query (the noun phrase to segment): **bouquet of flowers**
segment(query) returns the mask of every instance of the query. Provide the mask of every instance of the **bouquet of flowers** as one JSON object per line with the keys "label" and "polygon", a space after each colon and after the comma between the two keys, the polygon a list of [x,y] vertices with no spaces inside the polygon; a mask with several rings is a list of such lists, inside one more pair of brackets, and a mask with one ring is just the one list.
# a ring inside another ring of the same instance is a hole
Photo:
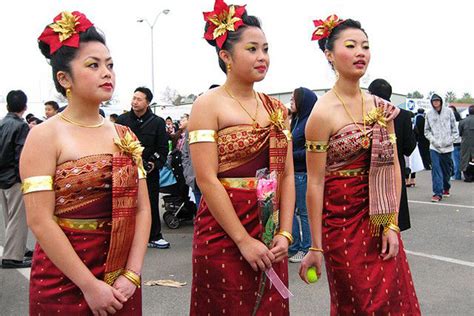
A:
{"label": "bouquet of flowers", "polygon": [[258,204],[259,202],[260,216],[264,227],[264,231],[262,236],[262,240],[266,245],[270,247],[277,227],[278,227],[278,210],[275,210],[274,202],[275,202],[277,187],[277,177],[275,172],[269,173],[267,168],[257,170],[256,178],[257,176],[257,189],[256,189]]}

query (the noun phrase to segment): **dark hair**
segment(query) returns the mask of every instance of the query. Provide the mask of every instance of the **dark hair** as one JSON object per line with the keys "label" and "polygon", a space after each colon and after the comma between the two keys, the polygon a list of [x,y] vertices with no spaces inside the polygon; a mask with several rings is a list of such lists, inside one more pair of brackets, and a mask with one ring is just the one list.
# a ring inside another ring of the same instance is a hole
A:
{"label": "dark hair", "polygon": [[[261,29],[261,25],[259,20],[257,17],[248,15],[245,10],[241,18],[244,24],[235,31],[228,31],[226,40],[220,49],[217,45],[216,40],[206,40],[209,44],[216,47],[216,51],[218,54],[220,50],[227,50],[232,54],[235,43],[239,41],[244,31],[247,27],[256,27]],[[227,73],[226,63],[218,56],[219,65],[221,69],[224,73]],[[207,22],[205,26],[205,31],[207,31],[209,25]]]}
{"label": "dark hair", "polygon": [[113,113],[109,115],[110,118],[117,119],[118,118],[118,114],[114,113]]}
{"label": "dark hair", "polygon": [[474,115],[474,105],[470,105],[472,106],[469,106],[468,111],[469,115]]}
{"label": "dark hair", "polygon": [[146,95],[146,99],[148,102],[149,103],[151,102],[153,98],[153,94],[150,89],[149,89],[145,87],[137,87],[134,92],[140,92]]}
{"label": "dark hair", "polygon": [[25,120],[29,123],[29,119],[35,116],[33,115],[35,114],[30,113],[25,116]]}
{"label": "dark hair", "polygon": [[[71,74],[71,69],[70,64],[77,54],[78,49],[73,47],[66,46],[64,45],[52,54],[50,54],[50,46],[46,43],[38,40],[38,43],[41,53],[48,59],[52,69],[53,80],[55,84],[56,90],[64,96],[66,96],[66,89],[61,86],[56,76],[57,72],[62,71]],[[98,30],[93,26],[92,26],[84,32],[80,33],[79,37],[80,43],[91,42],[99,42],[105,45],[106,43],[104,35],[98,32]]]}
{"label": "dark hair", "polygon": [[32,116],[27,119],[26,120],[28,124],[33,123],[31,122],[36,122],[37,125],[43,122],[44,121],[34,116]]}
{"label": "dark hair", "polygon": [[297,113],[298,111],[298,107],[302,104],[304,95],[304,92],[303,87],[298,87],[300,88],[296,88],[293,93],[294,98],[293,102],[294,101],[296,107]]}
{"label": "dark hair", "polygon": [[219,84],[212,84],[208,89],[208,90],[216,88],[220,86]]}
{"label": "dark hair", "polygon": [[422,108],[418,108],[417,112],[418,114],[422,114],[426,111]]}
{"label": "dark hair", "polygon": [[169,119],[169,120],[173,121],[171,117],[169,116],[167,117],[166,117],[165,121]]}
{"label": "dark hair", "polygon": [[367,37],[367,34],[363,28],[361,27],[361,23],[358,21],[350,19],[346,19],[332,30],[327,38],[320,39],[318,42],[320,49],[324,52],[327,48],[327,50],[332,51],[334,47],[334,42],[339,38],[339,34],[343,31],[347,29],[357,29],[361,30]]}
{"label": "dark hair", "polygon": [[455,120],[458,122],[462,120],[461,116],[458,111],[456,107],[452,105],[449,105],[449,108],[452,110],[455,117]]}
{"label": "dark hair", "polygon": [[57,102],[52,100],[50,101],[48,101],[44,103],[45,106],[48,105],[52,107],[55,111],[58,111],[59,110],[59,106]]}
{"label": "dark hair", "polygon": [[375,79],[375,80],[371,82],[368,88],[368,90],[371,94],[379,97],[385,100],[390,101],[390,100],[392,93],[392,88],[391,86],[386,80],[382,79]]}
{"label": "dark hair", "polygon": [[27,105],[27,97],[25,93],[21,90],[11,90],[7,95],[7,108],[8,112],[18,113],[23,111],[26,109]]}

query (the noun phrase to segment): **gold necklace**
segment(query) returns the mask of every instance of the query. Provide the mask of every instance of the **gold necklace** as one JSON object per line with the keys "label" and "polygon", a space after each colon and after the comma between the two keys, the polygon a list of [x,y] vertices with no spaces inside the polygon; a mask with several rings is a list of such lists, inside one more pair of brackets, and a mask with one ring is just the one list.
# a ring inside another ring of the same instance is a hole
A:
{"label": "gold necklace", "polygon": [[228,90],[226,86],[227,85],[223,85],[224,89],[229,96],[238,103],[241,107],[247,114],[252,120],[253,124],[252,125],[255,130],[258,126],[258,124],[256,120],[257,118],[259,102],[258,103],[257,95],[255,91],[253,91],[254,93],[255,98],[256,102],[255,116],[253,118],[251,115],[238,99],[233,96]]}
{"label": "gold necklace", "polygon": [[60,118],[69,123],[78,126],[88,128],[96,128],[100,127],[104,124],[105,120],[106,119],[102,117],[102,121],[100,123],[92,125],[87,125],[80,123],[74,121],[66,116],[61,112],[62,113],[59,113]]}
{"label": "gold necklace", "polygon": [[363,129],[361,129],[347,107],[345,103],[336,90],[333,86],[333,91],[336,96],[339,100],[343,106],[346,112],[353,122],[359,129],[362,133],[363,135],[360,142],[362,147],[367,150],[370,146],[370,139],[367,135],[366,129],[366,125],[364,116],[365,116],[364,96],[362,90],[360,90],[362,103],[362,111],[363,119],[362,117],[363,123]]}

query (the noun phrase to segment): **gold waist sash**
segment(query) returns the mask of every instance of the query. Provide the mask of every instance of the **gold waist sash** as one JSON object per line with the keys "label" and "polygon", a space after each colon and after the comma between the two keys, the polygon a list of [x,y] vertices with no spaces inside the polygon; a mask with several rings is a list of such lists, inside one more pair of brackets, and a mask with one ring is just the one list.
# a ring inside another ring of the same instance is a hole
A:
{"label": "gold waist sash", "polygon": [[247,178],[221,178],[219,179],[222,184],[225,188],[235,188],[251,190],[255,190],[257,187],[257,178],[253,177],[249,177]]}
{"label": "gold waist sash", "polygon": [[112,225],[112,219],[74,219],[54,217],[55,221],[57,222],[60,227],[79,230],[89,230],[87,231],[96,230],[110,230]]}
{"label": "gold waist sash", "polygon": [[369,173],[369,169],[367,168],[358,168],[354,169],[351,169],[341,170],[326,172],[326,176],[337,176],[348,177],[361,176],[368,175]]}

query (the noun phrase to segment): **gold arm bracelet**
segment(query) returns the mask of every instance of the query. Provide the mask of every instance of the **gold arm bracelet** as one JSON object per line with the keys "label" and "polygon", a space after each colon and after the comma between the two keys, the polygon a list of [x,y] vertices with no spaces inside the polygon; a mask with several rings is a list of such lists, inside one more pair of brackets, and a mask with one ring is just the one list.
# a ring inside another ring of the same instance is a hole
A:
{"label": "gold arm bracelet", "polygon": [[319,252],[323,253],[324,252],[322,248],[313,247],[309,247],[308,250],[311,251]]}
{"label": "gold arm bracelet", "polygon": [[327,152],[328,148],[328,141],[313,141],[307,140],[305,143],[305,147],[308,152],[322,153]]}
{"label": "gold arm bracelet", "polygon": [[286,231],[282,230],[281,230],[276,234],[279,235],[280,235],[288,239],[290,245],[292,244],[294,240],[292,234]]}
{"label": "gold arm bracelet", "polygon": [[397,140],[396,134],[392,133],[388,135],[391,143],[394,144],[396,144],[396,138]]}
{"label": "gold arm bracelet", "polygon": [[383,234],[387,234],[389,230],[392,230],[396,232],[396,233],[400,233],[400,228],[395,224],[392,223],[388,224],[385,228],[384,226]]}
{"label": "gold arm bracelet", "polygon": [[141,279],[139,275],[134,272],[130,270],[125,270],[120,274],[122,275],[135,285],[138,288],[142,287],[141,286]]}
{"label": "gold arm bracelet", "polygon": [[217,135],[216,131],[212,130],[197,130],[189,132],[189,143],[190,145],[194,143],[203,142],[214,142],[214,144],[217,140]]}
{"label": "gold arm bracelet", "polygon": [[34,192],[43,191],[53,191],[53,177],[51,176],[32,176],[34,177],[30,177],[23,180],[22,187],[23,194],[26,194]]}

